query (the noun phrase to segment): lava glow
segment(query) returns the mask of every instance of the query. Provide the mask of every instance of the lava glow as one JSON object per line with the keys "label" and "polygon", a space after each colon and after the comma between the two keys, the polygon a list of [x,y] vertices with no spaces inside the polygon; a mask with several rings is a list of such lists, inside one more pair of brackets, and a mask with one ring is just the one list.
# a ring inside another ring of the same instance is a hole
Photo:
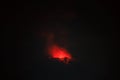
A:
{"label": "lava glow", "polygon": [[65,62],[63,63],[68,63],[72,58],[70,54],[67,52],[68,51],[64,49],[59,47],[59,46],[54,45],[54,47],[53,45],[50,49],[49,47],[49,53],[51,57],[51,58],[58,59],[60,61]]}

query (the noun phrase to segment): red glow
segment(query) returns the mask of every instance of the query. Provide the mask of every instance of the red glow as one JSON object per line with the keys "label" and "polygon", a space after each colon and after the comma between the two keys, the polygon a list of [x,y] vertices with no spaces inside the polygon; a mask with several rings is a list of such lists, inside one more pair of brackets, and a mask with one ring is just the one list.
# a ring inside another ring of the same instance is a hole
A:
{"label": "red glow", "polygon": [[59,60],[60,61],[65,62],[63,63],[68,63],[71,59],[72,58],[70,54],[64,49],[59,47],[59,46],[54,45],[54,47],[53,45],[50,49],[49,47],[49,52],[51,57]]}

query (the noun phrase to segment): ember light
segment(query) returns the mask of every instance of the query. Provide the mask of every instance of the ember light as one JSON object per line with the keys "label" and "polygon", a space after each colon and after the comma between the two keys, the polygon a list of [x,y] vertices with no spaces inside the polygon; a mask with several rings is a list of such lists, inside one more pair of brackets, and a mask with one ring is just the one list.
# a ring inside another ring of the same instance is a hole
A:
{"label": "ember light", "polygon": [[67,51],[67,50],[56,45],[53,46],[49,48],[49,53],[51,57],[51,58],[56,59],[57,59],[62,62],[67,63],[65,64],[69,63],[69,62],[72,58],[72,57]]}

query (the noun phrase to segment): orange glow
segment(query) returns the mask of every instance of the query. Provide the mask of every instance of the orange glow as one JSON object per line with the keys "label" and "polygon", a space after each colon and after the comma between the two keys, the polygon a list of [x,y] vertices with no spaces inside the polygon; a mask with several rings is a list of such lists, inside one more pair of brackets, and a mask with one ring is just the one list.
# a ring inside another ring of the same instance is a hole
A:
{"label": "orange glow", "polygon": [[54,47],[53,45],[50,49],[49,47],[49,53],[51,57],[51,58],[58,59],[60,61],[65,62],[63,63],[68,63],[72,58],[70,54],[67,52],[68,51],[64,49],[59,47],[59,46],[54,45]]}

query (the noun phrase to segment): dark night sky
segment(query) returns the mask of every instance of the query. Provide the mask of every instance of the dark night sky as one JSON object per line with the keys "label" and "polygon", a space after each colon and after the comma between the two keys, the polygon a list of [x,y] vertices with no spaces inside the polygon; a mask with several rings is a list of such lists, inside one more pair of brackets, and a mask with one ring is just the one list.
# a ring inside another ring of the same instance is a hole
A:
{"label": "dark night sky", "polygon": [[[4,5],[2,9],[3,11],[2,17],[4,25],[4,52],[3,59],[5,79],[8,80],[115,80],[117,79],[113,79],[113,52],[112,54],[113,46],[113,38],[114,34],[116,34],[114,31],[114,27],[112,26],[116,26],[116,12],[114,8],[112,8],[112,2],[107,0],[107,1],[84,0],[79,2],[71,1],[60,1],[62,2],[54,1],[48,1],[50,2],[44,1],[34,1],[32,2],[28,1],[12,3],[12,2],[6,4],[7,6]],[[43,32],[47,33],[49,31],[54,31],[54,34],[58,37],[56,37],[58,41],[59,44],[59,39],[67,40],[68,41],[64,44],[66,45],[68,50],[73,56],[76,60],[67,65],[59,62],[57,61],[51,60],[46,57],[44,50],[45,45],[45,41],[43,37],[41,37],[41,33]],[[61,33],[62,31],[68,34],[67,35],[67,36],[62,37]],[[115,36],[114,39],[115,41]]]}

